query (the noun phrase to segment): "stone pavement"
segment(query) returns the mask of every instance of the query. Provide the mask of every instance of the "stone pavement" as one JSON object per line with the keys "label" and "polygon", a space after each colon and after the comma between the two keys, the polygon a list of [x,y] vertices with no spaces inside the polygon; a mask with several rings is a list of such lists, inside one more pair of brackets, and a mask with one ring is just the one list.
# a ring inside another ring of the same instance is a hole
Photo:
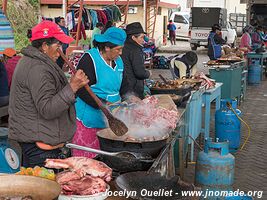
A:
{"label": "stone pavement", "polygon": [[[234,155],[236,159],[235,166],[235,179],[234,186],[235,190],[246,191],[244,192],[253,191],[263,191],[263,196],[261,199],[267,200],[267,80],[264,80],[260,85],[256,86],[248,86],[247,93],[246,97],[244,102],[242,102],[239,108],[242,112],[242,118],[250,125],[251,129],[251,135],[246,145],[242,151],[240,151]],[[185,170],[185,181],[193,183],[194,181],[195,166],[194,163],[189,163],[188,167]],[[167,78],[171,78],[171,73],[167,70],[161,70],[154,69],[152,72],[152,78],[159,80],[158,74],[162,74]],[[213,118],[210,123],[211,131],[210,135],[214,138],[214,129],[215,131],[214,122],[214,106],[212,106],[211,118]],[[242,137],[241,144],[243,144],[248,133],[246,126],[242,123],[241,133]],[[195,148],[195,159],[196,161],[196,156],[199,150],[196,146]],[[201,72],[206,70],[204,69],[200,67]],[[256,197],[253,199],[260,199]]]}
{"label": "stone pavement", "polygon": [[[234,189],[247,192],[250,191],[263,191],[263,196],[261,199],[267,200],[267,161],[266,157],[267,153],[267,105],[266,107],[267,99],[267,79],[260,84],[261,85],[255,86],[249,86],[247,91],[247,95],[245,101],[241,103],[239,108],[242,112],[242,118],[248,123],[251,128],[251,135],[243,150],[233,154],[235,157],[235,172]],[[189,162],[188,168],[185,169],[185,181],[193,183],[194,181],[195,165],[190,163]],[[247,128],[242,122],[241,135],[241,144],[243,144],[248,134]],[[215,128],[213,119],[210,124],[211,130],[210,134],[214,139],[214,132]],[[199,150],[196,146],[195,151],[195,159],[196,161],[196,156]],[[214,106],[211,114],[214,119]],[[259,199],[256,195],[255,199]]]}

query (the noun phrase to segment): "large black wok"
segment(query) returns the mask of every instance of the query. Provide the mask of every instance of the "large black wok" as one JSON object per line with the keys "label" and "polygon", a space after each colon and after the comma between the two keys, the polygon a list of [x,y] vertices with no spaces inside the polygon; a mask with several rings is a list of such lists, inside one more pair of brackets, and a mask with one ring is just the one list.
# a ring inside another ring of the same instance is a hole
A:
{"label": "large black wok", "polygon": [[161,138],[161,140],[151,141],[139,141],[141,142],[133,141],[125,141],[125,137],[119,137],[113,134],[110,129],[104,129],[99,131],[97,135],[99,140],[100,145],[100,149],[105,151],[112,152],[127,151],[140,153],[148,159],[124,159],[117,157],[102,156],[98,155],[98,159],[104,162],[109,166],[115,170],[121,172],[139,171],[144,170],[148,170],[152,164],[154,160],[159,154],[163,147],[165,147],[168,139],[167,134],[165,138]]}
{"label": "large black wok", "polygon": [[[170,179],[166,179],[165,177],[160,175],[160,173],[155,173],[149,174],[143,170],[138,172],[132,172],[123,174],[116,178],[115,183],[118,190],[130,192],[131,191],[136,191],[136,194],[131,192],[131,198],[135,199],[144,200],[174,200],[183,199],[183,200],[187,199],[193,200],[200,199],[197,197],[188,197],[186,198],[181,196],[181,191],[193,191],[197,189],[191,184],[186,183],[180,180],[181,179],[177,176]],[[160,192],[157,194],[152,192]],[[169,191],[173,191],[172,193]]]}

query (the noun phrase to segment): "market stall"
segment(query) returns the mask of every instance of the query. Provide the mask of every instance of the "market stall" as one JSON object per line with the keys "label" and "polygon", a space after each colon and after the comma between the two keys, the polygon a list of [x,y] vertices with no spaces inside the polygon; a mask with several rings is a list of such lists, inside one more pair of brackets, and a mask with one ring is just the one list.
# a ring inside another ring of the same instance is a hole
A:
{"label": "market stall", "polygon": [[205,63],[205,67],[208,67],[209,71],[210,77],[218,82],[223,83],[221,90],[221,99],[232,99],[237,98],[239,101],[244,98],[246,89],[247,81],[247,70],[246,61],[244,57],[244,52],[237,48],[231,48],[228,46],[223,46],[222,51],[223,53],[221,57],[216,60],[211,60]]}

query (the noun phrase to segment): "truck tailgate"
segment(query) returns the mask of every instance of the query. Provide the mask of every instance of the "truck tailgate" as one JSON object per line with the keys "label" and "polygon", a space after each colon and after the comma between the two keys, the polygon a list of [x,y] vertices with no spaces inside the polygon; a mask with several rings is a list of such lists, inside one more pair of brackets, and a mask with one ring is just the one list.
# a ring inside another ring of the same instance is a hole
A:
{"label": "truck tailgate", "polygon": [[192,29],[191,32],[191,40],[207,40],[207,39],[209,35],[210,30],[196,29]]}

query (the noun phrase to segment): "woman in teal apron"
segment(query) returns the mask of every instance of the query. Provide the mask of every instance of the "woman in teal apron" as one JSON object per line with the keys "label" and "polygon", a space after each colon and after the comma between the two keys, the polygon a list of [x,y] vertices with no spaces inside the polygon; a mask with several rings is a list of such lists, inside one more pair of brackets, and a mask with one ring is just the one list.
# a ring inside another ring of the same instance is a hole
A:
{"label": "woman in teal apron", "polygon": [[[106,104],[111,104],[122,101],[119,92],[121,86],[123,69],[123,62],[120,56],[122,52],[122,50],[126,37],[125,31],[119,28],[111,27],[103,34],[97,34],[94,38],[94,47],[85,53],[80,60],[77,67],[79,69],[83,69],[90,81],[89,85],[94,93]],[[108,126],[106,118],[102,112],[84,88],[78,91],[75,105],[77,114],[77,129],[73,139],[73,143],[97,149],[99,149],[99,143],[96,134],[98,131]],[[88,152],[77,150],[73,150],[73,156],[83,156],[91,158],[95,157],[95,154]]]}

